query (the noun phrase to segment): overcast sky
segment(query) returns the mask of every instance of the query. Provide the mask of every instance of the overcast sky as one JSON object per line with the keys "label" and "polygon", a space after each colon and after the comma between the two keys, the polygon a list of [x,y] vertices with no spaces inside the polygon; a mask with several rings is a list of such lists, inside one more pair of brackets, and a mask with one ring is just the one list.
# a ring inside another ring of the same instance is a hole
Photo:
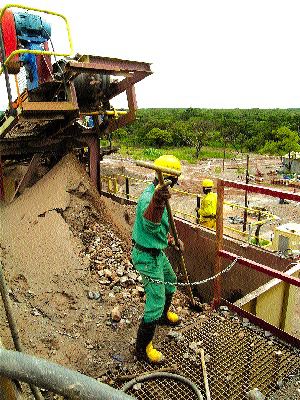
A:
{"label": "overcast sky", "polygon": [[[150,62],[154,73],[136,85],[137,100],[139,108],[152,107],[243,108],[279,108],[300,107],[300,25],[299,18],[300,0],[154,0],[150,1],[136,0],[93,1],[87,0],[76,2],[72,0],[26,0],[23,4],[33,7],[42,8],[62,13],[69,19],[75,52]],[[55,26],[53,26],[53,39],[55,48],[63,44],[65,40],[60,40],[55,33]],[[123,105],[121,100],[116,106]]]}

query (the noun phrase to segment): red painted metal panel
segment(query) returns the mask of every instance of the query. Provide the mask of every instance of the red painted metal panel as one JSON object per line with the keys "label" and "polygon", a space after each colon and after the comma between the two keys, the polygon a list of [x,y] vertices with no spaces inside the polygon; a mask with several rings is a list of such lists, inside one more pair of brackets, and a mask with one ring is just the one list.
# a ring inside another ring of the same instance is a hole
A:
{"label": "red painted metal panel", "polygon": [[226,180],[220,180],[221,185],[223,186],[246,190],[249,192],[253,192],[267,195],[279,198],[291,200],[300,202],[300,194],[285,192],[281,190],[269,188],[266,187],[247,184]]}
{"label": "red painted metal panel", "polygon": [[[276,270],[264,265],[242,257],[241,256],[238,260],[238,264],[246,266],[263,273],[273,277],[273,278],[277,278],[283,281],[294,285],[298,287],[300,287],[300,279],[290,276],[283,272]],[[234,260],[238,257],[237,255],[224,250],[219,250],[218,254],[223,257],[233,260]]]}
{"label": "red painted metal panel", "polygon": [[[17,49],[17,39],[15,23],[13,12],[10,10],[6,10],[3,15],[1,24],[2,30],[3,39],[5,54],[7,58],[13,51]],[[18,56],[14,56],[14,61],[18,61]]]}

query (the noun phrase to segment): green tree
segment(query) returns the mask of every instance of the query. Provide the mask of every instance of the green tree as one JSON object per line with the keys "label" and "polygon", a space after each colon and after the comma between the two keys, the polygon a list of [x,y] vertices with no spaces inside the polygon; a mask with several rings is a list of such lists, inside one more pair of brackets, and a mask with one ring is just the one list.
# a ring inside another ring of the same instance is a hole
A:
{"label": "green tree", "polygon": [[214,127],[212,122],[208,120],[200,120],[196,117],[192,117],[188,122],[189,128],[188,134],[187,141],[190,146],[195,148],[196,152],[195,156],[198,159],[202,147],[208,144],[209,140],[213,137],[213,131]]}
{"label": "green tree", "polygon": [[283,126],[272,132],[274,139],[267,141],[261,151],[263,153],[276,154],[282,156],[288,154],[289,161],[288,168],[290,171],[291,167],[291,153],[294,152],[300,151],[300,140],[298,132],[292,130],[285,126]]}
{"label": "green tree", "polygon": [[152,128],[146,135],[145,140],[148,145],[153,146],[160,148],[165,145],[170,145],[172,142],[172,135],[169,131],[163,130],[159,128]]}

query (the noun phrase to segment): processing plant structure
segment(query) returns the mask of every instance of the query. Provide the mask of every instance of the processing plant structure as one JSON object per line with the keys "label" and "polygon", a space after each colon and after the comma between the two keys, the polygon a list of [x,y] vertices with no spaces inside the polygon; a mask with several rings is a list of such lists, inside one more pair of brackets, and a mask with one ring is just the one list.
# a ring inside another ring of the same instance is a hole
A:
{"label": "processing plant structure", "polygon": [[[105,383],[100,383],[88,377],[46,361],[24,354],[18,341],[3,274],[1,272],[1,294],[17,352],[1,349],[0,362],[0,399],[22,399],[17,381],[29,383],[35,398],[42,399],[39,387],[69,398],[92,399],[128,399],[134,397],[140,399],[212,399],[216,400],[235,399],[300,399],[300,341],[288,332],[294,313],[295,294],[300,286],[299,264],[281,256],[253,246],[241,246],[238,241],[223,236],[223,212],[224,188],[229,187],[300,202],[300,195],[253,185],[247,185],[219,179],[218,191],[217,230],[214,232],[179,218],[175,219],[178,234],[186,243],[186,265],[191,282],[201,282],[201,300],[213,306],[209,316],[194,319],[194,323],[177,330],[166,341],[166,364],[158,372],[153,366],[140,362],[127,369],[127,387],[122,370],[105,373]],[[53,167],[67,152],[76,151],[78,157],[86,155],[89,175],[94,185],[101,194],[112,198],[119,204],[118,196],[101,190],[100,166],[104,156],[117,150],[111,146],[101,148],[100,139],[111,135],[113,131],[134,121],[137,109],[135,84],[152,74],[150,63],[125,60],[94,55],[73,55],[73,44],[67,19],[58,13],[10,4],[0,10],[1,75],[5,78],[8,106],[0,118],[0,193],[2,202],[14,201],[32,181],[38,167],[44,162]],[[70,48],[64,53],[57,53],[52,42],[52,27],[46,18],[47,14],[60,19],[64,22]],[[5,176],[5,166],[25,162],[29,165],[23,176],[12,184]],[[111,104],[112,98],[124,92],[127,96],[128,110],[115,110]],[[238,300],[232,300],[230,295],[236,292],[242,293]],[[204,250],[199,254],[199,242]]]}

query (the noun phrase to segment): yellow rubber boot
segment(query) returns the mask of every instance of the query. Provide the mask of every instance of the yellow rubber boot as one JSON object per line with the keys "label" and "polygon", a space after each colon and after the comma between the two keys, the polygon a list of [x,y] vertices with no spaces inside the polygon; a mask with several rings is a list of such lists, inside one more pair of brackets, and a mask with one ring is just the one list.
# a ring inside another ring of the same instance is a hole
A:
{"label": "yellow rubber boot", "polygon": [[171,311],[168,311],[167,314],[167,319],[172,325],[176,325],[179,324],[180,320],[179,316],[175,313]]}
{"label": "yellow rubber boot", "polygon": [[161,363],[164,359],[164,357],[162,353],[154,348],[152,342],[152,341],[147,345],[146,349],[146,353],[148,358],[151,363]]}

